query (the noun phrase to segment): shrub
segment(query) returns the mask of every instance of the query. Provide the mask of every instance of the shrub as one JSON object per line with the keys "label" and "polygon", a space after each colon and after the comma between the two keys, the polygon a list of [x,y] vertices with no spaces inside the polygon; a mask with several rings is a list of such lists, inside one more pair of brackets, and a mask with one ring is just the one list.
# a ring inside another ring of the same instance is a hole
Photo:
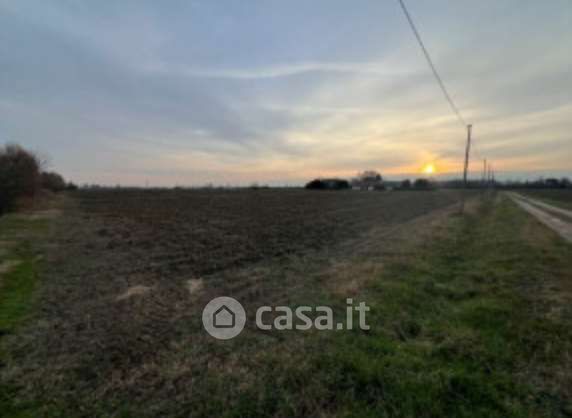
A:
{"label": "shrub", "polygon": [[32,153],[15,144],[9,144],[0,148],[0,214],[13,208],[18,199],[28,197],[33,197],[38,191],[40,184],[40,163],[37,157]]}
{"label": "shrub", "polygon": [[347,189],[351,186],[347,180],[339,179],[317,179],[313,180],[306,184],[305,188],[312,190],[340,190]]}
{"label": "shrub", "polygon": [[41,185],[43,189],[46,189],[54,192],[58,192],[62,191],[66,189],[66,183],[63,177],[59,174],[55,172],[45,172],[41,174]]}
{"label": "shrub", "polygon": [[423,178],[418,178],[420,179],[416,179],[413,185],[414,189],[421,190],[431,190],[434,188],[432,183],[428,180]]}
{"label": "shrub", "polygon": [[314,179],[306,184],[305,187],[306,189],[313,190],[318,190],[325,189],[325,185],[322,181],[318,179]]}
{"label": "shrub", "polygon": [[66,185],[66,190],[71,191],[73,191],[78,190],[78,186],[74,183],[70,181]]}

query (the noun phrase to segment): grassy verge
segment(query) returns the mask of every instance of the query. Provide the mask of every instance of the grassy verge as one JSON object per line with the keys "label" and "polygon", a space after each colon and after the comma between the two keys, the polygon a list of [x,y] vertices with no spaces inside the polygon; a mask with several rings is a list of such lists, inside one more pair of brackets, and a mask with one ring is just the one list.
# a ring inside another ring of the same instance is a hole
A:
{"label": "grassy verge", "polygon": [[453,221],[447,234],[429,243],[413,257],[390,262],[382,276],[362,295],[372,309],[368,319],[372,330],[321,334],[314,344],[306,344],[302,352],[287,359],[285,349],[266,356],[266,375],[247,390],[241,392],[234,407],[217,411],[229,416],[280,416],[439,417],[443,416],[474,417],[570,416],[572,412],[570,389],[572,381],[570,317],[549,315],[557,301],[547,301],[541,296],[545,289],[558,287],[560,281],[569,280],[572,269],[572,249],[507,200],[486,204],[475,214]]}
{"label": "grassy verge", "polygon": [[[30,219],[17,215],[8,215],[0,218],[0,239],[2,244],[0,260],[0,265],[10,265],[0,275],[0,370],[9,359],[9,355],[4,348],[3,340],[11,334],[32,314],[34,305],[34,293],[37,284],[38,272],[40,262],[34,249],[34,242],[47,231],[47,224],[46,220]],[[34,405],[29,403],[20,403],[16,402],[18,388],[0,381],[0,417],[19,417],[36,416]]]}
{"label": "grassy verge", "polygon": [[530,307],[536,303],[525,290],[537,285],[528,281],[544,280],[546,268],[556,269],[565,274],[572,266],[571,249],[552,239],[538,246],[527,237],[525,231],[531,220],[507,201],[495,207],[485,205],[476,216],[471,216],[454,225],[449,237],[432,243],[426,252],[410,263],[392,265],[370,296],[377,332],[347,336],[343,349],[328,358],[331,369],[338,370],[339,386],[350,381],[360,382],[348,397],[349,411],[357,411],[356,407],[370,405],[371,415],[412,416],[526,416],[532,414],[554,416],[569,409],[568,401],[559,396],[567,389],[550,377],[540,375],[548,370],[557,371],[565,354],[569,352],[572,335],[564,321],[543,317]]}
{"label": "grassy verge", "polygon": [[524,192],[525,194],[530,196],[530,197],[539,199],[549,204],[569,210],[572,210],[572,190],[568,189],[561,190],[528,190]]}

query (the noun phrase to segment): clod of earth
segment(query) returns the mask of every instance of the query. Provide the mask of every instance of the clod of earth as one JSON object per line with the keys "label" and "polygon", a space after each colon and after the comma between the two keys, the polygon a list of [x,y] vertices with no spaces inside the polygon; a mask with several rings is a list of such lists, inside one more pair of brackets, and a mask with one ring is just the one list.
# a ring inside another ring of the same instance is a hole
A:
{"label": "clod of earth", "polygon": [[152,290],[152,288],[148,286],[137,285],[129,288],[123,293],[116,298],[117,301],[128,299],[134,296],[139,296],[145,294],[151,290]]}
{"label": "clod of earth", "polygon": [[191,279],[187,281],[187,287],[191,295],[195,294],[199,292],[203,289],[204,285],[203,278],[198,278],[200,279]]}

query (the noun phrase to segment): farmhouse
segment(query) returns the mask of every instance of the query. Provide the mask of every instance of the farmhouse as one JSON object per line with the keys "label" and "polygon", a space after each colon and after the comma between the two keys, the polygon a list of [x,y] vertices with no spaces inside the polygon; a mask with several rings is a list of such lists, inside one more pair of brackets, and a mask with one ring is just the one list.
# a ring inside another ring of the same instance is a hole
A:
{"label": "farmhouse", "polygon": [[358,174],[356,178],[352,180],[352,188],[356,190],[384,190],[385,188],[382,176],[377,172],[372,170],[368,170]]}

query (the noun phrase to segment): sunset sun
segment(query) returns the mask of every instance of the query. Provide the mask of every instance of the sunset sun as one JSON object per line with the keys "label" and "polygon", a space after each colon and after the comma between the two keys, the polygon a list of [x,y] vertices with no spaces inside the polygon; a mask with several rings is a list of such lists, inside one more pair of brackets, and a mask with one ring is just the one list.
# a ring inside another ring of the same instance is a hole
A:
{"label": "sunset sun", "polygon": [[422,172],[425,174],[431,175],[436,173],[436,168],[434,164],[430,163],[428,164],[427,164],[423,167]]}

